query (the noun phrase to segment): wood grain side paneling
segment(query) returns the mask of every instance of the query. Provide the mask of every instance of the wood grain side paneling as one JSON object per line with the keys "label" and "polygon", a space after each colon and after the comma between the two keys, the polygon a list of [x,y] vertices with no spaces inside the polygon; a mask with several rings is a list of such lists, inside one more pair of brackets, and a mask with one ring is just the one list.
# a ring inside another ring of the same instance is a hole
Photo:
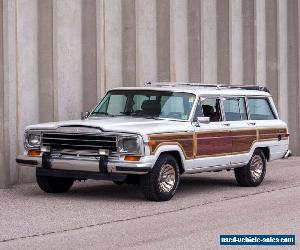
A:
{"label": "wood grain side paneling", "polygon": [[235,153],[240,153],[249,152],[253,144],[257,139],[257,133],[256,129],[251,129],[253,130],[242,130],[232,131],[231,135],[232,137],[232,153],[237,154]]}
{"label": "wood grain side paneling", "polygon": [[193,153],[194,146],[193,133],[175,133],[171,134],[154,134],[149,136],[149,140],[156,144],[150,146],[151,153],[154,154],[158,147],[166,144],[169,145],[175,145],[173,144],[180,146],[184,153],[186,158],[189,159],[194,157],[194,151]]}
{"label": "wood grain side paneling", "polygon": [[195,133],[195,139],[193,133],[180,133],[158,134],[149,135],[149,139],[151,142],[150,149],[152,155],[161,145],[177,145],[181,147],[186,159],[206,157],[230,155],[231,154],[240,154],[249,152],[255,142],[266,141],[271,141],[278,140],[278,136],[281,136],[281,140],[288,139],[287,128],[269,128],[267,129],[251,129],[247,130],[241,129],[242,130],[211,131],[199,132]]}
{"label": "wood grain side paneling", "polygon": [[287,133],[287,129],[285,128],[273,128],[271,129],[259,129],[259,141],[270,140],[278,140],[278,136],[280,136],[282,140],[283,139],[288,139]]}
{"label": "wood grain side paneling", "polygon": [[232,150],[232,146],[231,133],[230,131],[226,131],[222,132],[203,132],[197,133],[197,148],[196,157],[212,156],[215,155],[231,154]]}

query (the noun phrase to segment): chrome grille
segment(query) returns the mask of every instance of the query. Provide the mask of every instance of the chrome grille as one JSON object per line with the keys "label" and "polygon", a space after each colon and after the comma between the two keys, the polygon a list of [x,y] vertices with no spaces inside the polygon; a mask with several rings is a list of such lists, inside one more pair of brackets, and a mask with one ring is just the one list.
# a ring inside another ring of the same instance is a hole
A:
{"label": "chrome grille", "polygon": [[48,132],[42,134],[42,146],[49,146],[53,149],[63,149],[86,150],[90,150],[107,149],[112,152],[116,152],[117,150],[116,140],[116,136],[106,135],[79,133],[62,133]]}

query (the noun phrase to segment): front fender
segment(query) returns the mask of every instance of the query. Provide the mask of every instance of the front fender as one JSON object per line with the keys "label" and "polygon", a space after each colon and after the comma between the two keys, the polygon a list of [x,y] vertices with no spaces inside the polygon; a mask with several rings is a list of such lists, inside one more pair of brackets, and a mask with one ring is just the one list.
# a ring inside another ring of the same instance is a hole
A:
{"label": "front fender", "polygon": [[155,163],[159,157],[162,153],[166,153],[172,151],[178,152],[180,156],[182,166],[185,171],[185,165],[186,157],[182,149],[179,145],[175,145],[176,144],[172,145],[162,145],[157,148],[154,153]]}

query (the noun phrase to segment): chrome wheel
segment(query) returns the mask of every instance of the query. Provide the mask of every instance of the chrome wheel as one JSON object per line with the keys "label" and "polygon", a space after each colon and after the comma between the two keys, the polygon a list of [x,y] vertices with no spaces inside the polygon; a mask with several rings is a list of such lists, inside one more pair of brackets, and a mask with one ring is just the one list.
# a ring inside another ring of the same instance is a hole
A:
{"label": "chrome wheel", "polygon": [[159,188],[161,192],[169,192],[174,188],[176,181],[176,174],[175,170],[173,166],[169,164],[164,164],[161,169],[159,177]]}
{"label": "chrome wheel", "polygon": [[250,164],[250,172],[252,177],[254,181],[257,181],[261,176],[263,172],[263,169],[264,165],[263,160],[259,155],[255,155],[252,159],[252,160]]}

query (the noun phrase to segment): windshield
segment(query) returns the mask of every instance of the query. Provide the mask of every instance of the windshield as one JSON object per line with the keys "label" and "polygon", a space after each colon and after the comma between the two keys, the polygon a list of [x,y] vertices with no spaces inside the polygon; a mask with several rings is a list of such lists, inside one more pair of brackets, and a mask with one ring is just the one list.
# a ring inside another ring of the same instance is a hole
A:
{"label": "windshield", "polygon": [[142,90],[115,90],[107,92],[107,94],[91,114],[91,117],[104,116],[135,116],[155,119],[164,118],[184,120],[188,120],[195,98],[195,94],[164,91]]}

